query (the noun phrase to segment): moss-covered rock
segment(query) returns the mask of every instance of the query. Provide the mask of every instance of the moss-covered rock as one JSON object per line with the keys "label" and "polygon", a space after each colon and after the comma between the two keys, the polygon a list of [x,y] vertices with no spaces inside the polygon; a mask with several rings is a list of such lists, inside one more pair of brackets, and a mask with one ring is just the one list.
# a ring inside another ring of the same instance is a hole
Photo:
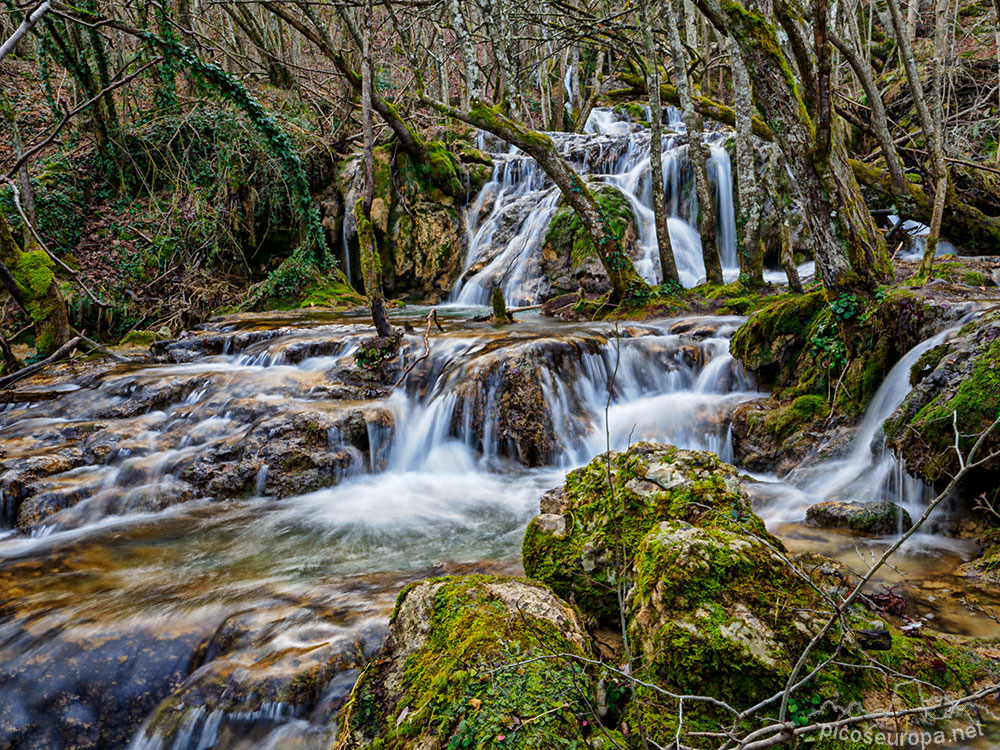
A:
{"label": "moss-covered rock", "polygon": [[[939,488],[945,486],[959,469],[959,461],[954,449],[956,427],[959,433],[959,449],[966,454],[1000,414],[1000,313],[993,312],[964,327],[955,338],[926,354],[911,371],[911,378],[919,378],[914,388],[884,426],[889,445],[903,460],[908,472]],[[991,459],[974,468],[963,483],[962,496],[975,497],[984,492],[993,498],[1000,473],[1000,460]],[[979,458],[985,458],[1000,447],[1000,430],[994,430],[984,442]]]}
{"label": "moss-covered rock", "polygon": [[[372,222],[380,254],[384,288],[388,295],[439,301],[455,282],[464,264],[466,239],[461,204],[468,197],[475,195],[491,174],[491,159],[467,143],[452,136],[447,144],[441,139],[427,142],[428,163],[416,164],[392,145],[377,147],[374,152],[374,199],[372,205]],[[351,275],[357,286],[360,281],[356,224],[350,210],[360,196],[361,180],[360,160],[354,159],[343,164],[337,179],[324,194],[324,223],[333,246],[341,246],[345,238],[352,258]]]}
{"label": "moss-covered rock", "polygon": [[826,305],[825,293],[817,290],[807,294],[780,301],[757,312],[733,334],[730,344],[730,349],[734,357],[740,360],[748,370],[755,374],[761,386],[770,390],[792,387],[797,383],[797,363],[808,343],[813,322]]}
{"label": "moss-covered rock", "polygon": [[861,298],[849,293],[830,301],[821,290],[781,301],[754,314],[734,335],[731,341],[731,352],[757,377],[760,385],[785,398],[812,394],[826,397],[839,412],[853,418],[861,416],[889,370],[907,351],[928,337],[949,313],[945,306],[933,306],[909,291],[901,289],[883,289],[870,298]]}
{"label": "moss-covered rock", "polygon": [[749,497],[741,490],[735,469],[711,453],[683,450],[664,444],[639,443],[625,453],[609,452],[567,475],[566,484],[542,496],[541,514],[529,524],[522,547],[522,558],[526,574],[551,586],[556,593],[579,606],[584,613],[605,624],[618,624],[620,611],[618,586],[622,570],[628,568],[631,557],[652,529],[663,520],[681,521],[710,528],[747,528],[780,546],[751,511]]}
{"label": "moss-covered rock", "polygon": [[[548,279],[552,296],[576,292],[581,289],[587,294],[604,294],[610,291],[610,283],[593,244],[592,238],[573,209],[563,200],[553,217],[546,234],[542,250],[542,272]],[[620,190],[608,185],[594,186],[593,194],[609,222],[611,230],[619,239],[624,250],[634,262],[642,256],[637,244],[638,235],[637,222],[628,200]]]}
{"label": "moss-covered rock", "polygon": [[343,716],[339,750],[351,748],[420,748],[501,747],[508,748],[605,747],[603,735],[587,739],[594,722],[588,702],[594,699],[592,679],[570,658],[549,658],[559,654],[588,656],[591,652],[577,613],[542,585],[521,579],[472,576],[430,580],[408,587],[399,596],[386,644],[359,679]]}
{"label": "moss-covered rock", "polygon": [[[638,748],[641,733],[664,748],[676,740],[681,710],[676,695],[705,696],[710,700],[684,699],[682,741],[686,747],[718,747],[717,739],[706,735],[731,724],[733,715],[780,693],[808,644],[814,642],[800,675],[826,664],[793,694],[785,719],[797,726],[873,710],[886,705],[915,706],[927,700],[908,678],[886,681],[880,668],[920,678],[949,695],[966,695],[970,687],[995,679],[997,668],[970,643],[932,636],[949,667],[934,673],[933,650],[902,634],[899,623],[875,616],[855,604],[815,642],[831,611],[827,596],[843,597],[846,570],[813,554],[792,564],[752,510],[733,470],[710,453],[683,451],[664,445],[639,444],[626,453],[605,455],[569,475],[566,485],[543,498],[542,513],[529,525],[523,549],[525,570],[550,582],[556,591],[575,599],[585,614],[606,622],[622,616],[631,647],[631,671],[638,679],[616,727]],[[873,669],[873,652],[863,652],[856,630],[887,630],[890,651],[877,653],[884,667]],[[745,733],[778,720],[778,700],[741,722]]]}
{"label": "moss-covered rock", "polygon": [[817,395],[804,395],[789,401],[776,398],[759,399],[739,405],[733,413],[731,432],[735,463],[752,471],[775,471],[782,476],[822,448],[827,458],[845,449],[848,441],[844,440],[839,427],[827,428],[830,409],[825,398]]}
{"label": "moss-covered rock", "polygon": [[848,529],[866,534],[881,535],[894,534],[913,525],[912,519],[906,510],[891,502],[885,501],[870,503],[853,503],[833,501],[827,501],[811,506],[806,513],[807,522],[820,527]]}

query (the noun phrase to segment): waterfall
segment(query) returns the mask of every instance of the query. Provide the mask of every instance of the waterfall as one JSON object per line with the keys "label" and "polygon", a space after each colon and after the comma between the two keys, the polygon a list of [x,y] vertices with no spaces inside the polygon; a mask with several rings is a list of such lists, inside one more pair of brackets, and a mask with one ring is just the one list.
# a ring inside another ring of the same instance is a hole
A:
{"label": "waterfall", "polygon": [[[528,305],[541,301],[550,289],[541,269],[541,253],[546,231],[558,207],[561,195],[534,160],[513,147],[503,148],[493,142],[494,169],[491,178],[467,209],[468,251],[462,276],[450,298],[460,305],[486,305],[493,286],[499,283],[510,305]],[[652,204],[650,131],[630,122],[609,108],[594,108],[582,134],[549,133],[560,152],[583,174],[619,189],[628,200],[637,221],[639,257],[635,262],[638,273],[651,285],[662,281]],[[669,108],[661,156],[669,215],[669,231],[681,282],[689,288],[703,280],[705,273],[697,224],[698,206],[686,134],[677,112]],[[705,133],[711,150],[708,168],[715,203],[716,233],[724,274],[733,279],[738,272],[732,168],[729,155],[722,143],[728,135],[723,131]],[[488,150],[492,141],[481,140]]]}

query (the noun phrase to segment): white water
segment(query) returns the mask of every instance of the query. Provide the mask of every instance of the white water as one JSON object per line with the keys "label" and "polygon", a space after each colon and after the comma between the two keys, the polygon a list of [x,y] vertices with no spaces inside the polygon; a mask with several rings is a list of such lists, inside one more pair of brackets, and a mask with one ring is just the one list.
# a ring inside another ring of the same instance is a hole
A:
{"label": "white water", "polygon": [[[463,277],[451,295],[454,302],[464,305],[486,304],[493,286],[499,283],[509,304],[528,305],[539,302],[549,289],[541,269],[541,252],[545,234],[559,203],[559,193],[533,159],[513,148],[493,148],[494,175],[466,211],[468,250]],[[583,134],[549,133],[560,150],[582,174],[618,188],[627,197],[637,220],[639,257],[634,260],[638,272],[652,285],[662,281],[652,208],[650,133],[606,108],[594,109]],[[697,223],[698,207],[684,128],[676,111],[670,109],[661,157],[670,218],[668,222],[672,245],[682,283],[689,288],[703,280],[705,272]],[[733,279],[738,272],[732,169],[727,151],[720,146],[725,133],[706,133],[712,151],[708,167],[715,200],[717,235],[724,275]],[[491,142],[484,139],[481,145],[488,149]]]}
{"label": "white water", "polygon": [[888,500],[904,508],[915,518],[921,513],[933,494],[930,487],[905,472],[901,462],[876,439],[884,423],[902,403],[912,389],[909,381],[911,368],[924,353],[944,342],[959,330],[959,326],[941,332],[913,347],[895,364],[873,397],[865,416],[855,432],[848,455],[842,459],[824,462],[812,460],[790,473],[784,480],[790,487],[776,493],[779,498],[760,512],[767,523],[793,522],[800,520],[809,505],[824,501],[870,502]]}

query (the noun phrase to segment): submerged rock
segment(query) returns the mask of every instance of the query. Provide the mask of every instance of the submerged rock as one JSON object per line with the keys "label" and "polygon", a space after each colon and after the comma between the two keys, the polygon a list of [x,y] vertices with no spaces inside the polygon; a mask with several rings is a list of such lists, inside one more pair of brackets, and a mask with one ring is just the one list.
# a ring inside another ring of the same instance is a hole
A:
{"label": "submerged rock", "polygon": [[807,511],[806,518],[811,525],[829,528],[843,528],[867,534],[878,535],[894,534],[910,528],[913,522],[908,512],[894,503],[887,501],[867,503],[828,501],[811,506]]}
{"label": "submerged rock", "polygon": [[386,644],[358,681],[345,714],[338,750],[365,748],[500,747],[520,748],[585,747],[614,747],[599,731],[592,734],[593,681],[572,656],[591,656],[589,640],[575,611],[540,584],[520,579],[470,576],[429,580],[404,589],[399,597]]}
{"label": "submerged rock", "polygon": [[133,748],[175,747],[183,736],[186,747],[232,747],[241,738],[257,736],[295,717],[308,717],[311,724],[320,727],[330,722],[345,702],[363,663],[385,639],[385,626],[374,621],[364,630],[336,628],[315,608],[276,603],[232,616],[220,626],[206,647],[204,663],[156,707],[133,741]]}

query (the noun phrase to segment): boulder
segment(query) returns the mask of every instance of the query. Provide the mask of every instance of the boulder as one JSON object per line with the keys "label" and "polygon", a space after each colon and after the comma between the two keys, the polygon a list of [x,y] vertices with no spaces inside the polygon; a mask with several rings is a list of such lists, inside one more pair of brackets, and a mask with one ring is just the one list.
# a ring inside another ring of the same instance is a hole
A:
{"label": "boulder", "polygon": [[526,574],[547,584],[560,596],[580,606],[583,612],[601,623],[613,625],[619,621],[620,610],[617,583],[621,569],[629,567],[634,552],[658,523],[667,519],[714,528],[745,527],[780,548],[780,543],[767,532],[761,520],[752,513],[749,497],[742,491],[736,470],[711,453],[678,449],[664,444],[638,443],[625,453],[613,451],[603,454],[584,467],[570,472],[564,485],[542,496],[540,516],[529,523],[522,548],[522,558]]}
{"label": "boulder", "polygon": [[[585,295],[601,295],[611,291],[607,275],[594,248],[592,239],[572,208],[562,203],[554,215],[546,233],[542,251],[541,273],[547,278],[551,296],[575,293],[582,289]],[[613,232],[618,236],[627,255],[634,261],[641,259],[642,254],[637,242],[638,237],[637,222],[628,200],[620,190],[608,185],[594,185],[593,193],[608,219]]]}
{"label": "boulder", "polygon": [[[927,699],[921,691],[898,691],[880,670],[870,668],[873,652],[889,674],[908,675],[956,697],[996,680],[998,666],[987,655],[996,647],[934,635],[933,649],[905,636],[900,619],[882,612],[877,618],[857,603],[845,612],[843,639],[837,625],[822,635],[830,610],[827,597],[841,597],[852,576],[844,567],[810,554],[789,561],[780,542],[769,534],[751,508],[734,470],[710,453],[680,450],[666,445],[638,444],[627,452],[606,454],[568,476],[566,484],[543,497],[541,515],[530,523],[522,550],[526,572],[551,584],[558,593],[577,602],[585,616],[603,624],[614,620],[628,634],[636,683],[615,728],[635,744],[642,732],[651,744],[667,747],[676,742],[681,708],[671,695],[706,696],[712,701],[684,700],[681,739],[684,747],[719,747],[718,739],[706,735],[731,725],[733,715],[780,693],[808,644],[813,643],[812,654],[803,666],[807,672],[836,652],[835,663],[828,662],[794,695],[786,718],[796,726],[876,710],[892,701],[912,707]],[[746,733],[776,721],[777,702],[740,721]],[[935,667],[942,662],[969,666],[961,675]],[[818,741],[817,748],[840,747]]]}
{"label": "boulder", "polygon": [[577,613],[543,585],[526,580],[475,575],[465,577],[432,579],[405,588],[399,597],[385,645],[361,675],[344,714],[338,750],[358,748],[414,749],[455,747],[486,748],[614,747],[603,730],[590,733],[594,723],[590,701],[594,700],[594,682],[572,656],[591,656],[589,641]]}
{"label": "boulder", "polygon": [[806,517],[807,523],[820,527],[848,529],[870,535],[891,535],[910,528],[913,522],[908,512],[894,503],[885,501],[867,503],[828,501],[811,506],[807,511]]}

